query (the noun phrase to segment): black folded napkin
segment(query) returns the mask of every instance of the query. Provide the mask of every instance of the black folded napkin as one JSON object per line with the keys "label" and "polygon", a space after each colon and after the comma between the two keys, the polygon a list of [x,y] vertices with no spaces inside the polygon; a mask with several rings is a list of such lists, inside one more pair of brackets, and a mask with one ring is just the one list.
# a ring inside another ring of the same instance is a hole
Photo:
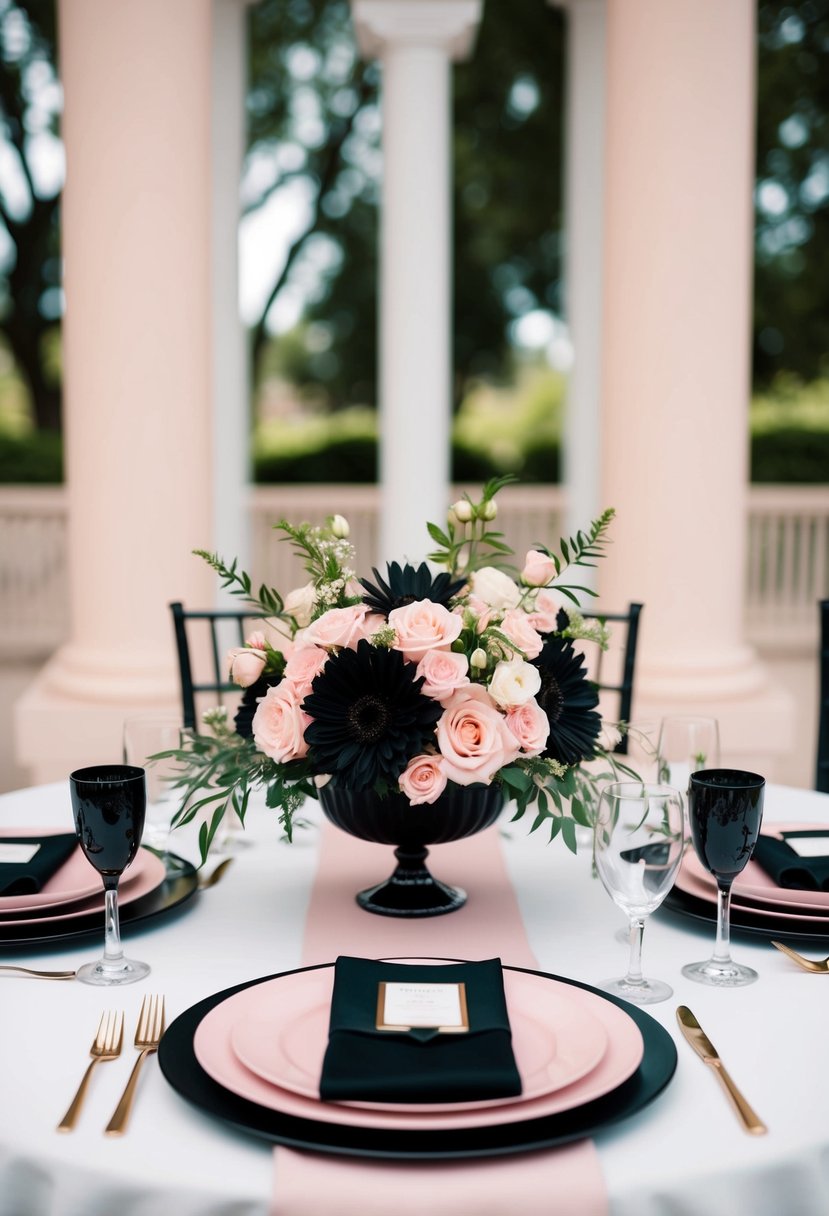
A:
{"label": "black folded napkin", "polygon": [[26,836],[4,837],[0,839],[0,845],[13,844],[40,845],[37,851],[29,862],[0,862],[0,896],[12,896],[36,894],[70,856],[77,845],[76,836],[71,833],[41,837],[36,835]]}
{"label": "black folded napkin", "polygon": [[[514,1059],[500,960],[442,965],[382,963],[342,955],[336,962],[328,1041],[319,1088],[322,1099],[412,1103],[471,1101],[520,1095],[522,1086]],[[380,982],[465,984],[469,1027],[466,1033],[448,1033],[422,1028],[411,1031],[384,1031],[376,1028]]]}
{"label": "black folded napkin", "polygon": [[827,856],[802,857],[784,840],[769,836],[760,835],[752,857],[781,888],[792,889],[829,891],[829,830],[804,830],[785,833],[788,838],[825,836],[827,840]]}

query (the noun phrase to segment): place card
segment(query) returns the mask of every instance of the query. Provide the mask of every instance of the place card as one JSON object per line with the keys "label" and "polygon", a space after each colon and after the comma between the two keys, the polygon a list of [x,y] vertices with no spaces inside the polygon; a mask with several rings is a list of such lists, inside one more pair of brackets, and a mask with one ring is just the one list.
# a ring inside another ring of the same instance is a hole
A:
{"label": "place card", "polygon": [[829,854],[829,834],[825,832],[813,834],[807,834],[783,832],[782,835],[786,843],[797,855],[804,858],[823,857]]}
{"label": "place card", "polygon": [[397,982],[381,981],[378,985],[376,1029],[383,1031],[405,1032],[415,1029],[435,1029],[441,1033],[467,1033],[469,1028],[465,983]]}
{"label": "place card", "polygon": [[3,842],[0,846],[0,863],[7,864],[26,864],[32,860],[41,848],[40,842],[19,843]]}

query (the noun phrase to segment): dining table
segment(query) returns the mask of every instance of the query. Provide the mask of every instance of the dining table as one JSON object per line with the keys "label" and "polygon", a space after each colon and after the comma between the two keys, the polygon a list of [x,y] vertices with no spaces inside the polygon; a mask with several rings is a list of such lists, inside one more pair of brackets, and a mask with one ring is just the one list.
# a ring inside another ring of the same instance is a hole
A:
{"label": "dining table", "polygon": [[[228,835],[232,862],[215,886],[196,888],[144,918],[123,918],[126,953],[151,964],[147,979],[109,991],[74,981],[52,982],[0,970],[0,1216],[268,1216],[278,1210],[280,1183],[273,1140],[217,1116],[172,1086],[154,1055],[145,1060],[129,1128],[120,1138],[103,1134],[135,1057],[132,1038],[144,994],[164,994],[168,1025],[214,994],[301,967],[307,958],[303,944],[322,842],[334,831],[314,801],[305,808],[291,844],[282,839],[275,812],[253,797],[243,833]],[[711,954],[715,923],[670,900],[648,918],[644,934],[644,971],[672,985],[672,998],[646,1007],[646,1015],[667,1032],[676,1047],[676,1068],[659,1093],[634,1113],[597,1128],[592,1136],[609,1214],[622,1216],[824,1216],[829,1209],[829,977],[806,973],[770,944],[777,931],[735,927],[732,953],[760,973],[756,983],[727,991],[686,980],[681,966]],[[594,873],[589,842],[575,854],[526,820],[511,822],[509,807],[489,833],[496,837],[537,970],[594,988],[625,971],[628,947],[618,937],[625,920]],[[73,828],[68,780],[0,795],[0,829]],[[104,917],[98,933],[0,943],[0,964],[70,970],[101,955]],[[728,1070],[769,1130],[763,1136],[747,1135],[719,1084],[681,1035],[676,1018],[679,1005],[689,1005],[722,1056]],[[100,1015],[109,1008],[125,1012],[124,1058],[98,1067],[74,1132],[62,1135],[55,1130],[80,1080]],[[766,822],[829,826],[829,795],[769,784],[765,801]],[[352,1162],[353,1197],[324,1195],[308,1209],[333,1216],[347,1210],[371,1211],[372,1178],[389,1163],[373,1159],[370,1149]],[[454,916],[475,916],[488,897],[471,878],[466,909],[424,921],[432,959],[446,958],[445,933]],[[429,859],[431,873],[448,881],[472,839],[432,847]],[[198,860],[195,830],[189,826],[173,831],[169,848],[178,858]],[[784,938],[814,959],[829,953],[829,934]],[[472,1168],[510,1171],[528,1155],[519,1152],[466,1163]],[[453,1203],[457,1216],[476,1216],[485,1209],[462,1195]],[[322,1168],[330,1153],[310,1150],[307,1187],[314,1188],[314,1161]],[[453,1164],[423,1162],[416,1167],[439,1178]],[[559,1212],[554,1188],[533,1210]],[[384,917],[391,944],[403,927]],[[525,1210],[519,1195],[503,1214]]]}

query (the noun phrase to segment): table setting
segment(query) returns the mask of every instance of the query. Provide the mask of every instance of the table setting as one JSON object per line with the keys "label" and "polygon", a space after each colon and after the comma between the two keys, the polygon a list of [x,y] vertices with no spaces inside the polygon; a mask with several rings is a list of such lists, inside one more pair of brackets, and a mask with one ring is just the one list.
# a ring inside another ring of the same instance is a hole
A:
{"label": "table setting", "polygon": [[[202,553],[245,599],[258,601],[269,624],[227,658],[243,694],[240,716],[209,712],[204,731],[164,750],[179,808],[163,849],[143,843],[148,773],[156,761],[78,767],[65,781],[0,796],[0,1056],[6,1101],[0,1104],[0,1216],[75,1216],[92,1211],[174,1211],[180,1216],[412,1213],[652,1216],[660,1213],[817,1216],[829,1206],[829,1096],[823,1083],[825,1000],[819,981],[776,945],[820,946],[827,902],[829,798],[773,785],[694,746],[682,790],[660,761],[653,781],[640,778],[604,735],[597,693],[584,676],[582,646],[604,639],[562,592],[570,573],[600,556],[610,512],[560,549],[530,551],[518,580],[485,563],[506,547],[494,529],[496,483],[454,505],[444,528],[429,528],[448,575],[393,564],[357,585],[341,517],[289,532],[312,577],[308,587],[282,598]],[[223,819],[243,820],[246,846],[222,857]],[[616,930],[627,920],[628,966]]]}

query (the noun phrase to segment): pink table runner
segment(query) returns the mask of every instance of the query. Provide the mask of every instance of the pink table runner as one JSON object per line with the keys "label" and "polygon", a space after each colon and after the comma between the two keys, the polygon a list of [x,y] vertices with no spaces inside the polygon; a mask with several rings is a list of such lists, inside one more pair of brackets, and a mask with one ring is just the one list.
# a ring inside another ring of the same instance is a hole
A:
{"label": "pink table runner", "polygon": [[[324,1211],[341,1216],[423,1216],[502,1216],[515,1211],[534,1216],[606,1216],[609,1207],[593,1141],[584,1142],[532,1154],[457,1163],[385,1163],[303,1153],[279,1146],[275,1151],[275,1201],[271,1216],[319,1216]],[[537,968],[502,856],[497,826],[462,841],[436,847],[430,851],[430,867],[435,877],[465,888],[470,898],[463,909],[438,918],[393,918],[366,913],[355,903],[354,893],[387,877],[394,863],[392,848],[360,841],[327,824],[323,827],[319,866],[310,901],[303,950],[304,964],[332,962],[339,953],[369,957],[442,957],[473,960],[498,956],[509,965]]]}

